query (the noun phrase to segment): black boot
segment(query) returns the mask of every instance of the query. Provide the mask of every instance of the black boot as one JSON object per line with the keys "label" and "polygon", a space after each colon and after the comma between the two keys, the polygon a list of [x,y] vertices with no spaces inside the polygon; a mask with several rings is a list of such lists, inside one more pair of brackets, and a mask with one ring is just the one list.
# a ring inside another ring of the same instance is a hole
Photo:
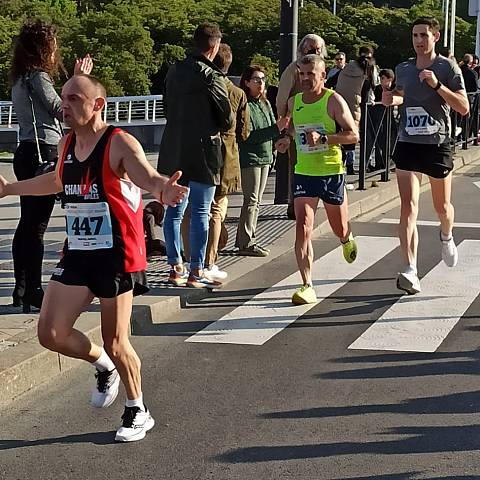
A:
{"label": "black boot", "polygon": [[40,309],[43,301],[44,293],[43,289],[40,287],[30,292],[26,292],[22,299],[23,305],[23,313],[31,313],[31,307],[38,309]]}

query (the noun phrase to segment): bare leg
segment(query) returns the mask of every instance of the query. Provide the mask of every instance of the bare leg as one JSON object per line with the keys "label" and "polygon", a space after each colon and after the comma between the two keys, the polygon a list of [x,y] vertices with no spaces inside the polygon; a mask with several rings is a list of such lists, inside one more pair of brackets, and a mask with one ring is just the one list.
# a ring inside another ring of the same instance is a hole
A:
{"label": "bare leg", "polygon": [[399,229],[399,237],[401,247],[406,264],[416,268],[417,260],[418,238],[418,232],[416,223],[418,215],[418,209],[421,179],[422,175],[419,173],[397,169],[396,174],[401,203],[401,209]]}
{"label": "bare leg", "polygon": [[451,202],[451,193],[452,175],[451,173],[445,178],[441,179],[429,177],[431,189],[433,204],[441,224],[441,231],[446,238],[450,237],[452,233],[454,220],[454,208]]}
{"label": "bare leg", "polygon": [[310,197],[300,197],[294,199],[294,204],[296,219],[296,233],[295,250],[297,262],[304,286],[307,284],[312,285],[311,270],[313,262],[313,255],[312,236],[315,214],[318,204],[319,199]]}
{"label": "bare leg", "polygon": [[93,300],[93,293],[85,286],[70,286],[51,280],[48,285],[43,302],[38,325],[38,337],[41,344],[48,349],[62,354],[66,356],[85,360],[91,363],[96,361],[100,356],[102,348],[94,344],[81,332],[72,327],[82,311]]}
{"label": "bare leg", "polygon": [[129,339],[129,332],[130,320],[132,309],[133,291],[131,290],[113,298],[100,298],[102,323],[102,334],[104,342],[104,348],[107,353],[115,365],[126,390],[127,398],[131,400],[139,398],[141,391],[141,377],[140,373],[141,363],[139,358],[132,346]]}
{"label": "bare leg", "polygon": [[347,196],[345,195],[343,203],[340,205],[336,205],[328,204],[324,202],[324,206],[327,216],[330,225],[334,234],[343,242],[347,241],[351,230],[349,225],[348,218],[348,205]]}

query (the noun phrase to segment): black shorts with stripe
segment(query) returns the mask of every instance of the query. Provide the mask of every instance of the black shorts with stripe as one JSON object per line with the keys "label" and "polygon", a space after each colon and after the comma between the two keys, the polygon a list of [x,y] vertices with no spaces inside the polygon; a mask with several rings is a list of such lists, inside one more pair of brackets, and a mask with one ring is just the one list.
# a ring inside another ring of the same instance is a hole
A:
{"label": "black shorts with stripe", "polygon": [[133,289],[133,296],[141,295],[148,292],[149,288],[145,271],[133,272],[118,272],[112,263],[106,262],[95,261],[80,252],[66,252],[54,270],[51,279],[65,285],[78,286],[86,286],[97,298],[114,298]]}
{"label": "black shorts with stripe", "polygon": [[453,169],[453,158],[450,144],[448,142],[440,145],[432,144],[422,144],[398,141],[393,156],[393,160],[398,169],[415,172],[422,173],[434,178],[446,178]]}

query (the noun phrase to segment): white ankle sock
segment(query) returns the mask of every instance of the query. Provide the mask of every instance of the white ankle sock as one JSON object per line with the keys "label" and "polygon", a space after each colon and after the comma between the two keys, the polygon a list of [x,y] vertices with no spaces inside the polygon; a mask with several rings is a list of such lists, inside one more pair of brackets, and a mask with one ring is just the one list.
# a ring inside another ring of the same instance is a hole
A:
{"label": "white ankle sock", "polygon": [[443,232],[440,232],[440,236],[442,241],[449,241],[452,237],[453,239],[453,237],[452,233],[448,234],[444,234]]}
{"label": "white ankle sock", "polygon": [[410,274],[417,274],[417,269],[415,265],[408,265],[404,271],[403,273]]}
{"label": "white ankle sock", "polygon": [[102,347],[102,352],[100,356],[93,364],[99,371],[110,371],[115,369],[115,366],[103,348]]}
{"label": "white ankle sock", "polygon": [[140,393],[140,396],[136,399],[131,400],[127,398],[126,401],[126,406],[129,407],[138,407],[142,410],[145,411],[145,407],[143,401],[143,395],[144,394]]}

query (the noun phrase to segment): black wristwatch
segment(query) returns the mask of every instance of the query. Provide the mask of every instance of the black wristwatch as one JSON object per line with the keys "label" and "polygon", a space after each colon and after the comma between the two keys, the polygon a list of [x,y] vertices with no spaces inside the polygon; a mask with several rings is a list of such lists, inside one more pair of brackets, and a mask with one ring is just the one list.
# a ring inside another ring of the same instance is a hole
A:
{"label": "black wristwatch", "polygon": [[438,89],[443,85],[438,79],[437,81],[437,85],[434,87],[433,88],[434,91],[440,90]]}
{"label": "black wristwatch", "polygon": [[326,144],[328,143],[328,139],[327,135],[322,133],[320,136],[320,143],[322,144]]}

